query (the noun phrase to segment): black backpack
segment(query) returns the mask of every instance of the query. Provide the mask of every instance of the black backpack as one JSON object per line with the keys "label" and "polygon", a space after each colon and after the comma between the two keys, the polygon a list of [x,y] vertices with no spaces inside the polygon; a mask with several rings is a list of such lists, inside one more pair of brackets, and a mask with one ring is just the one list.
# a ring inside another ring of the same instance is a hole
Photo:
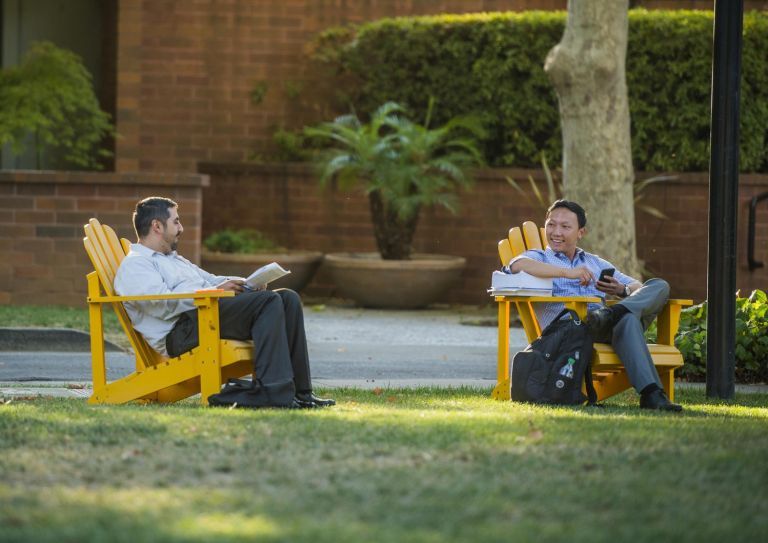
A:
{"label": "black backpack", "polygon": [[[517,353],[513,359],[511,392],[512,400],[538,403],[568,405],[582,404],[587,400],[591,406],[596,403],[597,397],[592,381],[591,364],[593,341],[586,326],[575,311],[565,308],[543,332],[541,336],[534,341],[523,351]],[[585,382],[588,396],[584,396],[581,389],[581,381]],[[570,319],[562,319],[565,315],[570,315]]]}

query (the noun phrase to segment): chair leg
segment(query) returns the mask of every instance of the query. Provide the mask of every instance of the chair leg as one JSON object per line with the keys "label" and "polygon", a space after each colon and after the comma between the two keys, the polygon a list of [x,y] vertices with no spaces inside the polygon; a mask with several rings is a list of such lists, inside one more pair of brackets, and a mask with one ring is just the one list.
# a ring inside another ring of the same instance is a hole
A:
{"label": "chair leg", "polygon": [[200,366],[200,382],[201,404],[208,405],[208,397],[213,394],[220,392],[222,384],[221,369],[219,364],[213,359],[208,361],[201,361]]}
{"label": "chair leg", "polygon": [[198,308],[198,327],[200,354],[199,364],[201,403],[208,406],[208,397],[220,391],[222,383],[222,379],[219,306],[217,299],[204,299],[202,300],[195,300],[195,304]]}
{"label": "chair leg", "polygon": [[498,303],[498,341],[497,364],[497,384],[492,392],[492,397],[497,400],[511,400],[509,357],[509,316],[510,302],[505,300],[500,300]]}
{"label": "chair leg", "polygon": [[103,332],[103,318],[101,305],[97,303],[89,303],[90,338],[91,346],[93,393],[89,401],[91,403],[101,403],[104,399],[104,394],[106,386],[106,367],[105,350]]}
{"label": "chair leg", "polygon": [[670,401],[674,402],[674,368],[670,368],[669,370],[663,371],[659,371],[659,375],[664,389]]}
{"label": "chair leg", "polygon": [[599,380],[594,380],[594,384],[598,399],[599,402],[620,393],[632,387],[629,381],[626,371],[622,369],[622,371],[618,371],[605,376]]}

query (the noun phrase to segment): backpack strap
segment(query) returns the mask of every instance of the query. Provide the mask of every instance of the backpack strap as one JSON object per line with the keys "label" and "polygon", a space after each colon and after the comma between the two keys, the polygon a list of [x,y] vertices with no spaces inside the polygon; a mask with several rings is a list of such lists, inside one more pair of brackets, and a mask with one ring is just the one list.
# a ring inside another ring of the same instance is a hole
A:
{"label": "backpack strap", "polygon": [[584,374],[585,386],[587,393],[588,400],[586,405],[593,406],[597,406],[597,395],[596,391],[594,387],[591,368],[591,359],[586,367]]}
{"label": "backpack strap", "polygon": [[543,330],[541,335],[544,336],[551,326],[552,327],[566,315],[570,315],[571,319],[580,324],[581,319],[576,311],[568,308],[564,308],[556,317],[552,319],[548,326]]}
{"label": "backpack strap", "polygon": [[[591,358],[586,367],[584,374],[585,386],[588,398],[587,405],[597,405],[597,394],[593,382],[591,367]],[[552,322],[553,323],[559,320],[567,314],[570,314],[572,320],[578,323],[582,322],[580,316],[573,309],[564,308]]]}

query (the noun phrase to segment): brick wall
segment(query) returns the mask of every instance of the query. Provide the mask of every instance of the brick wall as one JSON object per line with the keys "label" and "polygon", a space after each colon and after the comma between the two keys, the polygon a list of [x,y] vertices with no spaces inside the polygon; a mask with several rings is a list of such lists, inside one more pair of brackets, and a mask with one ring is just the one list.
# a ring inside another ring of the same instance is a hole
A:
{"label": "brick wall", "polygon": [[134,240],[135,236],[131,223],[131,214],[137,200],[150,195],[165,195],[179,202],[183,214],[185,231],[179,250],[194,260],[199,259],[201,200],[202,188],[209,182],[206,175],[125,174],[81,172],[38,172],[0,171],[0,291],[0,304],[45,304],[84,305],[86,289],[85,275],[93,269],[83,247],[83,226],[92,216],[115,228],[119,236]]}
{"label": "brick wall", "polygon": [[[644,259],[646,267],[654,274],[665,278],[677,289],[676,294],[701,300],[706,299],[708,255],[708,173],[679,174],[679,181],[649,186],[644,201],[664,212],[670,220],[659,219],[640,213],[637,220],[639,257]],[[749,203],[752,197],[768,191],[768,176],[742,174],[740,178],[737,239],[737,288],[746,294],[755,289],[768,290],[768,267],[752,271],[748,269],[747,246]],[[755,258],[768,266],[768,206],[764,201],[758,209],[756,225]]]}
{"label": "brick wall", "polygon": [[[310,38],[330,26],[367,21],[390,16],[538,9],[565,9],[567,0],[373,0],[357,1],[335,0],[200,0],[193,2],[178,0],[119,0],[117,20],[117,128],[122,137],[116,141],[116,171],[194,172],[198,161],[244,161],[254,154],[269,152],[272,135],[277,127],[295,128],[328,118],[332,112],[320,110],[315,96],[323,76],[308,66],[306,51]],[[676,1],[635,1],[636,6],[713,9],[711,0]],[[262,104],[252,104],[250,93],[258,82],[267,82],[268,90]],[[746,7],[767,7],[767,1],[747,2]]]}
{"label": "brick wall", "polygon": [[[211,185],[203,190],[203,236],[225,227],[259,229],[289,248],[325,251],[376,251],[366,199],[361,194],[319,190],[316,178],[308,166],[295,164],[253,166],[232,164],[202,164],[201,171],[211,175]],[[442,209],[424,210],[414,242],[417,251],[459,255],[467,258],[468,264],[460,282],[445,302],[485,303],[490,271],[498,267],[496,241],[506,235],[507,229],[528,219],[541,220],[542,211],[532,206],[506,183],[505,175],[521,181],[531,174],[538,182],[542,181],[540,172],[523,170],[480,170],[473,191],[461,197],[461,213],[455,217]],[[662,220],[640,212],[637,218],[638,252],[648,270],[670,281],[675,297],[706,298],[708,178],[705,174],[680,174],[678,180],[648,186],[643,202],[664,212],[670,220]],[[738,252],[738,287],[745,293],[755,288],[768,289],[768,268],[748,272],[746,251],[748,202],[752,196],[768,190],[768,176],[743,175],[741,179],[739,213]],[[758,216],[756,259],[768,263],[768,205],[763,203]],[[334,294],[330,280],[321,272],[307,290],[308,294],[325,295]]]}
{"label": "brick wall", "polygon": [[[201,169],[208,175],[118,174],[72,172],[0,172],[0,303],[83,305],[85,293],[85,275],[91,268],[82,245],[82,225],[92,216],[114,227],[121,237],[134,238],[129,216],[137,200],[150,195],[165,195],[178,201],[185,230],[179,251],[197,262],[201,237],[223,227],[250,227],[264,231],[287,247],[328,251],[375,251],[367,203],[363,195],[332,190],[321,191],[309,166],[292,164],[252,166],[205,163]],[[459,255],[468,258],[468,268],[446,302],[487,303],[485,292],[490,271],[497,267],[496,241],[504,235],[508,227],[529,218],[537,218],[542,214],[511,189],[503,178],[508,175],[521,181],[531,174],[541,183],[540,173],[521,170],[481,170],[474,189],[461,198],[462,212],[456,217],[441,209],[425,209],[414,240],[417,251]],[[648,187],[644,201],[666,213],[669,221],[639,213],[637,222],[639,255],[650,271],[671,281],[674,296],[702,299],[706,296],[707,240],[707,174],[680,174],[678,180]],[[768,190],[768,176],[742,176],[740,189],[737,287],[746,293],[755,288],[768,289],[768,204],[758,208],[755,257],[767,266],[750,273],[746,253],[748,202],[754,196]],[[322,270],[308,290],[309,295],[333,295],[333,285]]]}

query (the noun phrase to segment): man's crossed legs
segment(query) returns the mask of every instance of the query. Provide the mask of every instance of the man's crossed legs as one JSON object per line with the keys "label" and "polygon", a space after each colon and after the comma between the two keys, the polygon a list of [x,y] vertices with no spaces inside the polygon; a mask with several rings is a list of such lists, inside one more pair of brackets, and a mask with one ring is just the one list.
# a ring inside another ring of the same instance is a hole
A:
{"label": "man's crossed legs", "polygon": [[[301,407],[314,407],[334,405],[334,400],[319,398],[312,393],[312,388],[302,305],[299,296],[293,291],[285,288],[274,291],[266,290],[245,292],[230,298],[224,298],[219,301],[220,335],[223,339],[254,340],[254,376],[263,386],[293,380],[295,388],[295,403]],[[177,356],[199,345],[197,309],[183,313],[166,339],[166,346],[170,356]]]}
{"label": "man's crossed legs", "polygon": [[640,404],[641,408],[677,411],[683,410],[680,405],[671,403],[665,393],[644,337],[644,332],[664,307],[669,297],[670,288],[667,282],[661,279],[655,278],[645,282],[642,287],[620,302],[608,308],[601,308],[590,313],[586,320],[596,342],[610,343],[625,367],[630,381],[641,397]]}

